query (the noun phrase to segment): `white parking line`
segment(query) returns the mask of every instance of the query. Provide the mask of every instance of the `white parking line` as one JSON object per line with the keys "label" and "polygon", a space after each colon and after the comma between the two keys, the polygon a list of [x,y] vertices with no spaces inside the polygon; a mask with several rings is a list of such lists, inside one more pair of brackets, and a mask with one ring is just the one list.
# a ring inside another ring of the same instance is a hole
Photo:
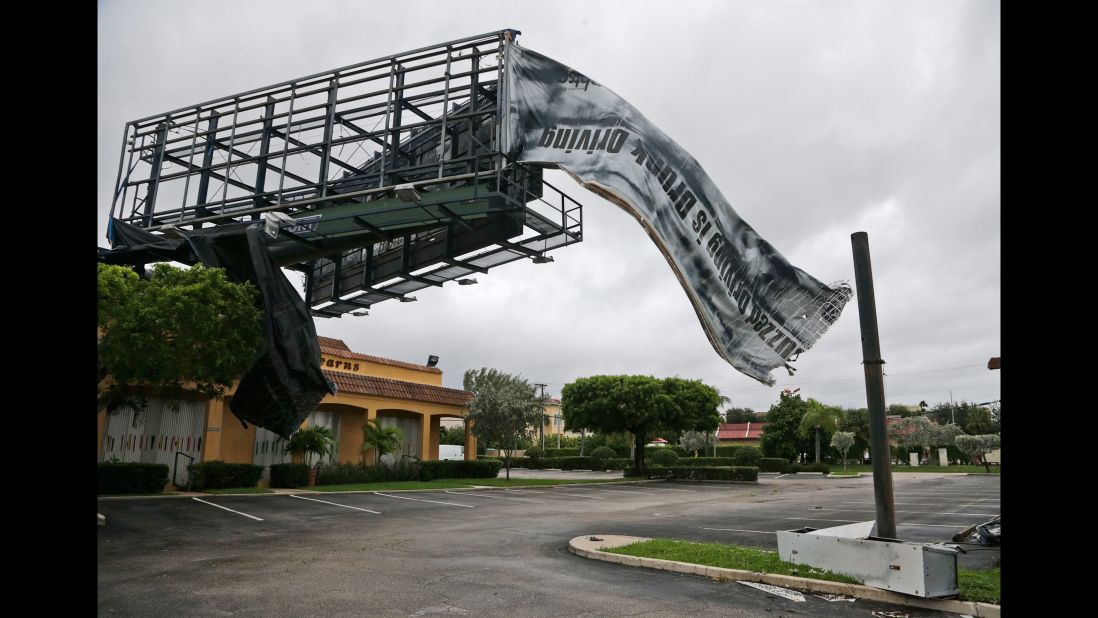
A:
{"label": "white parking line", "polygon": [[[603,489],[591,488],[583,487],[582,489],[589,489],[593,491],[613,492],[620,493],[633,494],[646,495],[653,496],[658,494],[653,493],[637,491],[625,490],[607,489]],[[573,489],[580,489],[579,487],[573,487]]]}
{"label": "white parking line", "polygon": [[571,496],[591,499],[606,500],[606,498],[592,496],[588,496],[580,494],[556,493],[550,493],[546,491],[539,491],[519,490],[509,489],[505,491],[524,493],[533,493],[541,495],[560,496]]}
{"label": "white parking line", "polygon": [[746,532],[749,533],[776,534],[776,531],[765,531],[751,530],[737,529],[715,528],[702,528],[703,530],[720,531]]}
{"label": "white parking line", "polygon": [[675,491],[680,492],[699,493],[698,490],[689,490],[672,488],[662,487],[656,488],[658,487],[651,487],[651,489],[655,489],[658,491]]}
{"label": "white parking line", "polygon": [[476,497],[519,501],[539,503],[546,503],[546,501],[518,498],[511,498],[500,496],[489,495],[477,493],[471,491],[467,492],[456,492],[445,490],[444,493],[459,495],[464,495]]}
{"label": "white parking line", "polygon": [[379,512],[362,508],[341,504],[322,500],[304,497],[296,495],[291,495],[288,497],[328,504],[345,508],[376,514],[382,514]]}
{"label": "white parking line", "polygon": [[[895,511],[896,513],[913,514],[949,515],[956,516],[991,517],[997,516],[999,514],[971,513],[939,512],[913,511]],[[832,508],[818,508],[813,510],[851,512],[874,513],[877,511],[871,510],[852,509]]]}
{"label": "white parking line", "polygon": [[[815,521],[840,522],[859,522],[865,520],[828,519],[830,518],[807,518],[787,517],[783,519],[792,520]],[[951,525],[929,524],[905,523],[896,523],[897,526],[940,527],[959,529],[963,527],[962,525]]]}
{"label": "white parking line", "polygon": [[372,492],[377,495],[394,498],[432,503],[453,506],[469,508],[475,508],[474,506],[448,502],[442,502],[430,500],[419,499],[393,495],[376,492]]}
{"label": "white parking line", "polygon": [[244,516],[252,519],[258,521],[264,521],[263,519],[246,513],[241,512],[216,504],[205,501],[200,499],[194,496],[192,499],[203,503],[212,506]]}

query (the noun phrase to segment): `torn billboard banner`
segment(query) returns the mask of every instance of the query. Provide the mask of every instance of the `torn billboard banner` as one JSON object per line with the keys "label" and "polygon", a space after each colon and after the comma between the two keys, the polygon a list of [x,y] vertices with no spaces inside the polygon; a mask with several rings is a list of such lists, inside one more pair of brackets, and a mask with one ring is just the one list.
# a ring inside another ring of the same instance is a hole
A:
{"label": "torn billboard banner", "polygon": [[588,189],[623,208],[638,220],[664,255],[692,303],[705,332],[717,352],[737,370],[770,386],[775,382],[769,372],[781,366],[793,373],[791,363],[833,324],[853,294],[848,282],[826,285],[791,264],[736,213],[695,159],[613,91],[563,64],[515,44],[507,44],[505,66],[506,84],[501,141],[504,153],[512,160],[561,168]]}

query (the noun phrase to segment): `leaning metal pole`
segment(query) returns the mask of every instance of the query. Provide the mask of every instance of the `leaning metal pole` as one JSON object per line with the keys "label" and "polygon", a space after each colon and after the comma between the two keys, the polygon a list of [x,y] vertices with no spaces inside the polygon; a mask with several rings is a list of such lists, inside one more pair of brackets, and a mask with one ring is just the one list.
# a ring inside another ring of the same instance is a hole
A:
{"label": "leaning metal pole", "polygon": [[869,417],[869,428],[877,527],[877,536],[887,538],[897,538],[890,452],[886,430],[883,373],[884,362],[881,358],[868,237],[867,232],[857,232],[851,235],[862,345],[863,361]]}

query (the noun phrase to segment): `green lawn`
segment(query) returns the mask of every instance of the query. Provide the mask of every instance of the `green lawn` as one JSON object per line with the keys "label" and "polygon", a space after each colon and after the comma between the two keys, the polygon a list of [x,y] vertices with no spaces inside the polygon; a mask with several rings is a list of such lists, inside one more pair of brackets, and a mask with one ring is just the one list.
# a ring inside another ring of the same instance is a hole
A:
{"label": "green lawn", "polygon": [[245,487],[241,488],[206,489],[201,491],[204,493],[217,494],[255,494],[274,493],[273,491],[267,488],[259,487]]}
{"label": "green lawn", "polygon": [[[795,576],[816,579],[859,584],[863,582],[848,576],[782,561],[777,552],[773,552],[715,543],[702,543],[657,539],[602,551],[610,553],[677,561],[726,568]],[[961,600],[1000,604],[1000,568],[985,571],[958,570],[958,582]]]}
{"label": "green lawn", "polygon": [[469,488],[473,486],[514,487],[552,485],[589,484],[622,482],[620,479],[592,480],[593,479],[573,480],[549,479],[510,479],[498,478],[490,479],[439,479],[432,481],[413,481],[315,486],[307,489],[324,492],[359,491],[411,490],[420,489],[456,489]]}

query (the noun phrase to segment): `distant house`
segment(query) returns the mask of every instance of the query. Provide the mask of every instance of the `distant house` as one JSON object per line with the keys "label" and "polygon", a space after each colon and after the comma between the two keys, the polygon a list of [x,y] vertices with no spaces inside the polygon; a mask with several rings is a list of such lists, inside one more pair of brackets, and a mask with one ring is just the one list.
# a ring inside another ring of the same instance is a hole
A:
{"label": "distant house", "polygon": [[746,423],[724,423],[719,426],[717,435],[718,445],[725,446],[735,445],[752,446],[759,447],[767,423],[763,422],[748,422]]}

